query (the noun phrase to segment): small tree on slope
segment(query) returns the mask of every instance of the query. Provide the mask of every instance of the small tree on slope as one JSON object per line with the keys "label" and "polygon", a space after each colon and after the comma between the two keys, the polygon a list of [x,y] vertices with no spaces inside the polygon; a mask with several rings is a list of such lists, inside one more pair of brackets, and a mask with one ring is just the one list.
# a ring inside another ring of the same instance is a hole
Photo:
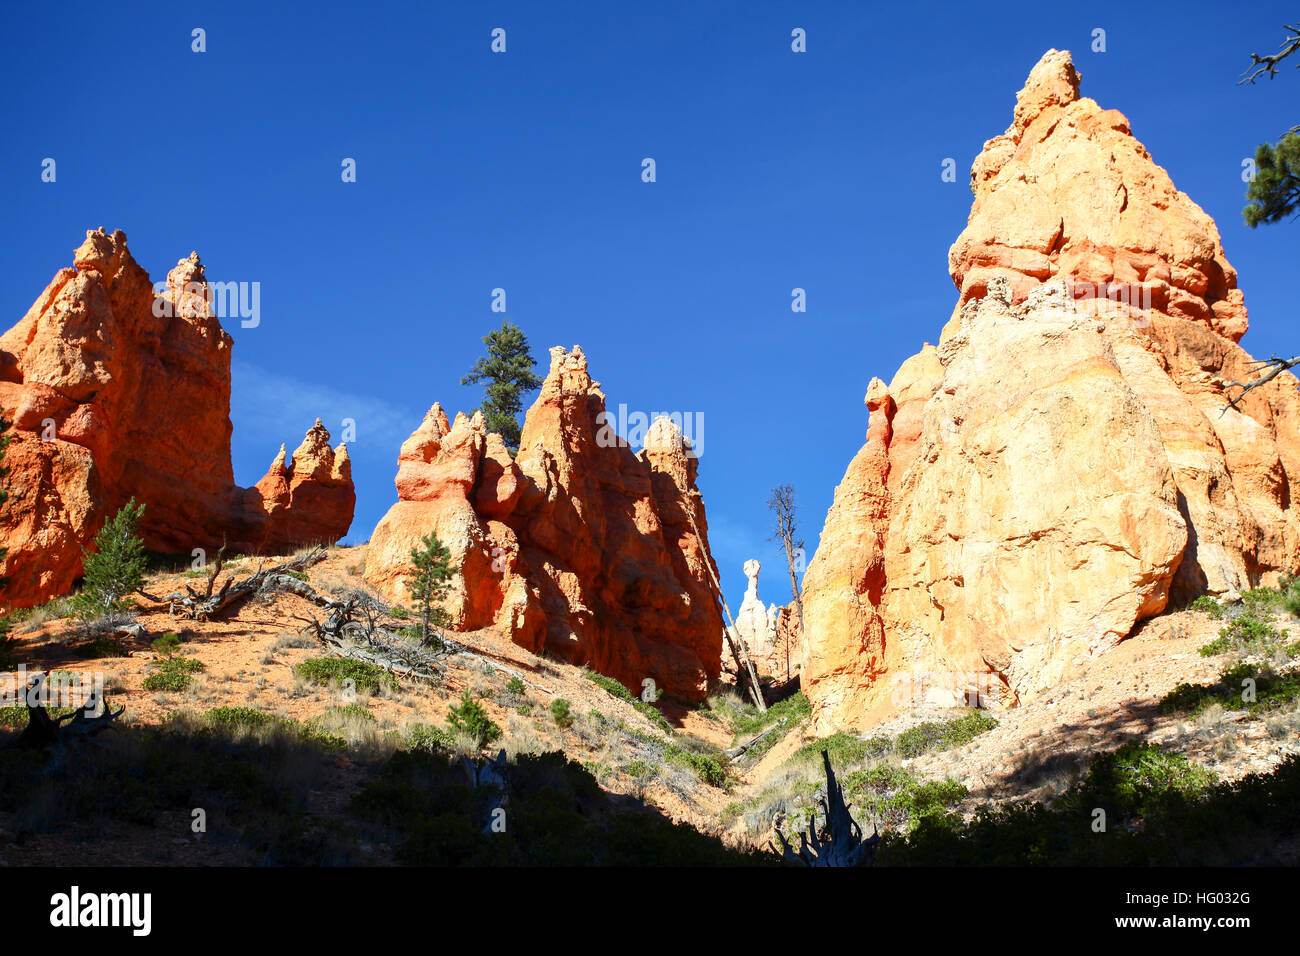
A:
{"label": "small tree on slope", "polygon": [[145,510],[144,504],[137,504],[132,497],[95,536],[95,551],[83,550],[84,586],[78,603],[84,617],[92,617],[125,610],[127,596],[143,586],[147,560],[143,541],[137,535],[138,523]]}
{"label": "small tree on slope", "polygon": [[439,605],[448,588],[453,571],[448,550],[443,546],[434,533],[430,532],[421,539],[421,547],[412,549],[411,560],[417,570],[407,578],[405,583],[422,621],[421,639],[424,644],[430,643],[431,626],[446,626],[446,613]]}

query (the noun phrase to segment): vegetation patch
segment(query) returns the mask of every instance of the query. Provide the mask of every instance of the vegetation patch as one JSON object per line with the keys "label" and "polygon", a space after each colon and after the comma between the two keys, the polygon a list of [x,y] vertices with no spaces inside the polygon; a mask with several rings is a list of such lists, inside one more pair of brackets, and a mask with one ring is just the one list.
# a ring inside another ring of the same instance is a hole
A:
{"label": "vegetation patch", "polygon": [[1189,606],[1190,610],[1202,612],[1214,620],[1222,620],[1223,616],[1223,609],[1217,600],[1209,595],[1201,595],[1194,600]]}
{"label": "vegetation patch", "polygon": [[1257,615],[1248,611],[1224,626],[1220,631],[1219,637],[1200,648],[1200,654],[1206,658],[1226,653],[1235,653],[1241,656],[1252,654],[1270,656],[1280,648],[1285,636],[1280,630]]}
{"label": "vegetation patch", "polygon": [[448,720],[451,729],[465,734],[480,747],[499,739],[502,733],[501,727],[490,719],[485,709],[479,701],[474,699],[468,690],[465,691],[460,704],[449,709]]}
{"label": "vegetation patch", "polygon": [[616,679],[591,671],[585,671],[583,676],[613,696],[630,703],[634,703],[638,700],[629,689]]}
{"label": "vegetation patch", "polygon": [[[732,849],[684,824],[673,823],[660,814],[604,793],[590,770],[556,752],[538,755],[520,754],[507,769],[510,796],[504,832],[493,832],[489,825],[498,800],[491,788],[469,788],[464,772],[441,753],[403,751],[393,755],[374,780],[352,802],[353,812],[376,828],[379,836],[396,843],[398,861],[413,865],[643,866],[660,864],[682,866],[751,865],[775,862],[769,853]],[[648,780],[658,771],[648,762],[640,761],[623,768]]]}
{"label": "vegetation patch", "polygon": [[192,676],[205,670],[203,663],[197,659],[185,657],[166,657],[153,662],[149,665],[154,671],[143,680],[144,690],[167,692],[182,692],[188,688],[194,680]]}
{"label": "vegetation patch", "polygon": [[357,691],[378,694],[383,691],[396,692],[400,686],[396,678],[382,668],[370,662],[338,657],[309,658],[299,663],[294,669],[294,673],[305,680],[325,686],[343,686],[350,683]]}
{"label": "vegetation patch", "polygon": [[1183,683],[1167,694],[1158,704],[1158,712],[1163,714],[1182,713],[1195,716],[1216,703],[1227,710],[1244,710],[1254,716],[1288,706],[1300,698],[1300,672],[1292,671],[1281,674],[1269,667],[1255,667],[1247,663],[1238,663],[1222,670],[1218,683],[1198,685]]}
{"label": "vegetation patch", "polygon": [[908,832],[920,819],[944,817],[952,807],[968,796],[967,788],[954,780],[922,782],[901,768],[883,765],[850,772],[841,782],[847,801],[884,827],[897,832]]}
{"label": "vegetation patch", "polygon": [[801,691],[770,706],[767,711],[761,713],[752,707],[732,714],[730,724],[737,741],[757,734],[783,720],[787,720],[787,726],[792,728],[811,716],[811,704]]}
{"label": "vegetation patch", "polygon": [[956,815],[920,817],[910,833],[884,833],[877,862],[884,865],[1107,865],[1122,866],[1237,863],[1269,856],[1278,841],[1300,828],[1300,757],[1292,756],[1271,775],[1256,774],[1233,783],[1217,783],[1214,773],[1150,744],[1134,742],[1093,759],[1086,774],[1060,797],[1049,803],[1022,801],[982,807],[967,821]]}
{"label": "vegetation patch", "polygon": [[564,698],[555,698],[550,705],[550,712],[557,726],[561,728],[567,728],[572,725],[574,721],[574,717],[571,711],[571,706],[569,701]]}

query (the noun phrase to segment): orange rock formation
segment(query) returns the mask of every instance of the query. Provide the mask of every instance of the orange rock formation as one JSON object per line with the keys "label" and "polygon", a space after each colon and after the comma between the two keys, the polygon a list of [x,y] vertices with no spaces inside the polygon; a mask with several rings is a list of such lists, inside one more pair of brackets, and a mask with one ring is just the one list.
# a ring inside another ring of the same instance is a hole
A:
{"label": "orange rock formation", "polygon": [[408,557],[422,535],[432,531],[449,549],[460,572],[445,607],[456,630],[499,627],[521,646],[595,668],[639,693],[647,679],[669,694],[698,701],[718,675],[723,623],[709,580],[707,530],[702,499],[695,486],[698,460],[676,426],[663,418],[649,428],[643,449],[636,453],[604,423],[604,396],[589,376],[583,351],[552,348],[550,370],[523,426],[519,455],[512,460],[499,435],[487,433],[481,414],[459,414],[451,424],[437,403],[401,448],[396,482],[399,500],[376,527],[367,550],[365,578],[393,601],[408,603],[404,582],[412,568]]}
{"label": "orange rock formation", "polygon": [[256,488],[235,487],[230,454],[231,423],[229,417],[231,339],[215,316],[199,256],[182,259],[168,275],[165,292],[156,297],[148,275],[132,258],[123,232],[90,231],[74,255],[74,267],[61,269],[19,323],[0,338],[0,406],[14,425],[7,455],[9,499],[0,507],[0,544],[10,549],[4,572],[10,581],[0,597],[6,607],[30,606],[68,590],[81,572],[82,551],[106,519],[131,497],[146,504],[141,531],[148,547],[174,554],[219,547],[225,534],[232,551],[273,552],[310,542],[338,540],[350,526],[355,498],[346,448],[331,449],[319,419],[288,463],[283,450]]}
{"label": "orange rock formation", "polygon": [[1248,327],[1244,301],[1212,220],[1170,181],[1131,133],[1125,116],[1082,97],[1069,53],[1052,50],[1031,71],[1006,133],[988,141],[972,168],[973,206],[967,226],[949,251],[950,272],[961,295],[940,340],[903,364],[891,384],[874,379],[867,392],[868,438],[839,487],[803,586],[808,637],[802,678],[819,732],[870,725],[913,703],[1008,705],[1037,693],[1127,636],[1137,622],[1198,593],[1226,594],[1300,569],[1300,396],[1295,377],[1286,373],[1226,412],[1226,383],[1251,378],[1250,356],[1236,344]]}

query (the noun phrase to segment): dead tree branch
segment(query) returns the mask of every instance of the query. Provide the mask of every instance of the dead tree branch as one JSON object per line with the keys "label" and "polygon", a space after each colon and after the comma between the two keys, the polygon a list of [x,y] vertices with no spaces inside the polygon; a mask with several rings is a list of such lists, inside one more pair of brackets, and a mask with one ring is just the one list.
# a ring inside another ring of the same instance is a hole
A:
{"label": "dead tree branch", "polygon": [[338,654],[374,664],[397,676],[435,683],[443,678],[445,671],[444,658],[453,655],[462,655],[482,662],[518,678],[526,684],[553,696],[557,692],[531,680],[521,672],[475,652],[442,634],[433,648],[415,644],[380,623],[387,615],[387,608],[374,598],[361,591],[353,591],[340,598],[322,595],[304,581],[286,574],[274,574],[266,577],[262,591],[288,591],[330,612],[322,622],[312,617],[293,616],[304,623],[303,632],[310,632],[322,643]]}
{"label": "dead tree branch", "polygon": [[[719,581],[713,567],[711,556],[706,552],[704,556],[704,563],[714,587],[715,595],[720,602],[726,616],[727,624],[724,634],[738,667],[738,673],[747,676],[752,699],[760,712],[766,712],[767,708],[760,684],[742,635],[737,631]],[[684,508],[693,532],[703,550],[704,540],[700,534],[689,501]]]}
{"label": "dead tree branch", "polygon": [[208,620],[214,615],[224,612],[264,589],[269,579],[289,578],[290,572],[300,572],[325,558],[327,549],[317,546],[299,557],[271,568],[263,569],[260,565],[257,571],[236,585],[234,574],[226,580],[217,594],[211,593],[222,562],[222,553],[218,551],[218,560],[208,576],[205,590],[201,593],[185,584],[185,594],[175,593],[168,595],[169,613],[174,617],[178,611],[195,620]]}
{"label": "dead tree branch", "polygon": [[789,863],[812,867],[853,867],[873,864],[879,839],[877,830],[870,839],[863,840],[861,827],[853,819],[843,798],[842,789],[836,780],[827,751],[822,753],[827,781],[826,795],[820,802],[824,812],[825,826],[819,830],[815,813],[808,826],[807,833],[800,833],[800,845],[797,852],[788,842],[779,828],[776,835],[782,844],[782,858]]}
{"label": "dead tree branch", "polygon": [[88,696],[82,707],[69,714],[52,718],[39,700],[40,689],[47,675],[38,675],[28,687],[26,700],[28,723],[20,735],[7,745],[18,749],[37,750],[74,745],[104,730],[125,712],[124,706],[114,711],[108,704],[106,695],[93,693]]}
{"label": "dead tree branch", "polygon": [[1277,53],[1264,56],[1255,53],[1251,54],[1251,66],[1243,73],[1238,85],[1249,83],[1253,85],[1258,77],[1267,73],[1270,80],[1276,76],[1278,67],[1282,60],[1300,49],[1300,25],[1283,25],[1287,32]]}
{"label": "dead tree branch", "polygon": [[747,752],[760,742],[773,734],[787,724],[789,718],[783,718],[771,727],[745,742],[725,751],[727,757],[734,760]]}
{"label": "dead tree branch", "polygon": [[1226,382],[1223,388],[1239,388],[1243,391],[1234,397],[1230,397],[1227,405],[1221,413],[1221,417],[1229,407],[1240,411],[1239,404],[1247,393],[1275,379],[1283,372],[1300,365],[1300,355],[1286,360],[1277,355],[1269,359],[1251,363],[1257,371],[1263,371],[1261,375],[1246,382]]}

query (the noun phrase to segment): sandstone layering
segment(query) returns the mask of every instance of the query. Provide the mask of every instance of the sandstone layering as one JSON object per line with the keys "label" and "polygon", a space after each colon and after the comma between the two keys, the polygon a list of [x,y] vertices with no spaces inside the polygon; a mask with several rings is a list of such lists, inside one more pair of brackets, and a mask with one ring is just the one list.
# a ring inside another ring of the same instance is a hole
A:
{"label": "sandstone layering", "polygon": [[140,532],[149,548],[188,555],[195,547],[214,551],[226,536],[231,552],[270,553],[312,542],[338,540],[351,524],[355,497],[346,447],[329,448],[329,434],[318,420],[290,459],[282,448],[265,477],[252,489],[234,485],[230,451],[232,426],[229,416],[231,339],[215,316],[200,258],[192,253],[168,274],[166,291],[156,297],[148,275],[131,257],[124,232],[90,231],[74,255],[74,267],[61,269],[20,322],[0,338],[0,406],[14,425],[7,455],[9,499],[0,507],[0,544],[8,549],[4,603],[8,607],[30,606],[67,591],[81,572],[82,551],[106,519],[131,497],[146,505]]}
{"label": "sandstone layering", "polygon": [[583,351],[552,348],[549,372],[524,422],[518,456],[512,460],[499,434],[487,432],[481,415],[458,414],[451,424],[437,403],[400,450],[396,483],[399,499],[376,527],[367,550],[365,579],[393,601],[409,604],[404,582],[411,570],[410,551],[431,530],[449,550],[459,572],[445,606],[455,630],[498,627],[520,645],[613,676],[639,694],[646,679],[673,696],[698,701],[718,675],[723,623],[710,580],[711,561],[703,503],[696,486],[697,458],[672,421],[660,418],[647,432],[644,449],[636,453],[604,423],[604,395],[589,376]]}
{"label": "sandstone layering", "polygon": [[987,142],[972,168],[973,209],[949,256],[950,273],[961,294],[937,348],[929,345],[902,365],[890,385],[873,378],[867,391],[868,439],[839,485],[803,588],[807,630],[803,678],[819,732],[870,725],[915,702],[1008,705],[1036,694],[1129,635],[1137,622],[1200,593],[1228,594],[1300,569],[1300,397],[1295,376],[1284,374],[1227,411],[1226,382],[1251,379],[1250,356],[1236,344],[1247,329],[1246,308],[1212,220],[1176,186],[1131,134],[1126,117],[1079,96],[1079,78],[1066,51],[1045,53],[1020,91],[1010,128]]}

